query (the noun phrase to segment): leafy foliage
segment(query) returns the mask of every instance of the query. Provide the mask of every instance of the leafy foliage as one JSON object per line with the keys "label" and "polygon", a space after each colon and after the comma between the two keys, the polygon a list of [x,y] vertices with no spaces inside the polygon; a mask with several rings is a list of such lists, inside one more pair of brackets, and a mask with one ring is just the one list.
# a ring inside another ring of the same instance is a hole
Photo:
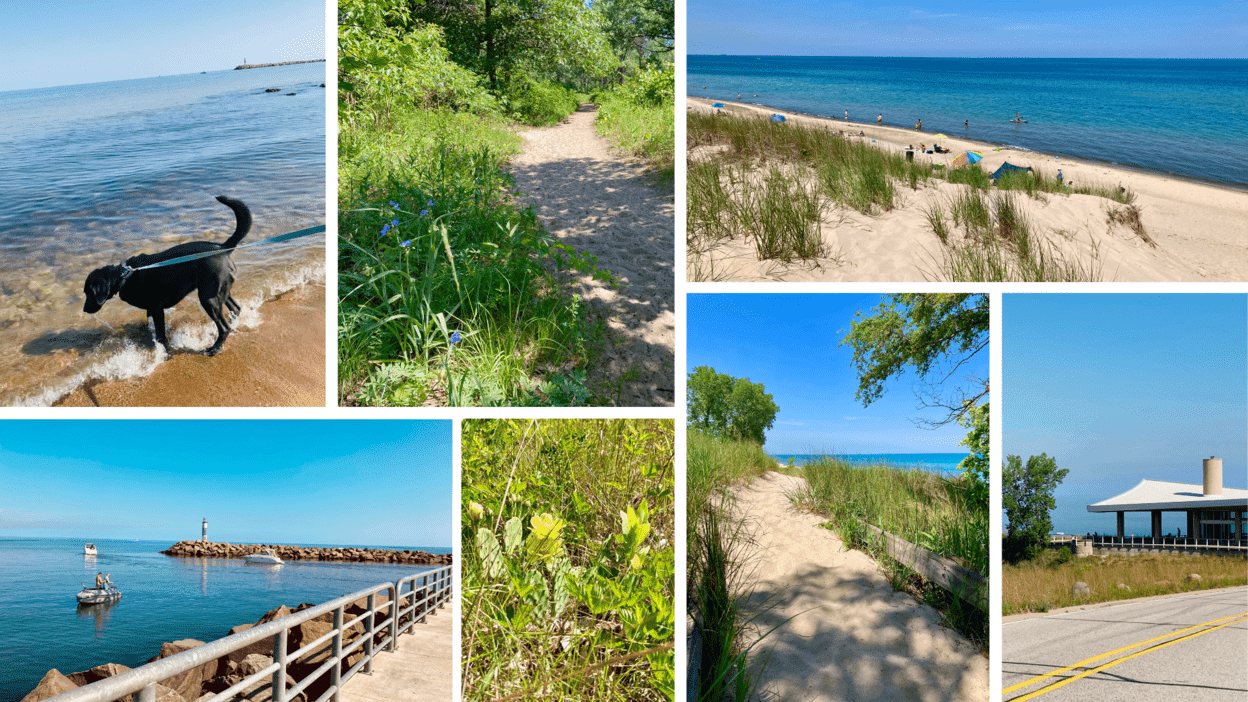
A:
{"label": "leafy foliage", "polygon": [[1025,466],[1018,455],[1009,455],[1003,467],[1002,502],[1009,524],[1005,535],[1003,553],[1005,560],[1012,563],[1032,558],[1046,546],[1052,526],[1049,511],[1055,507],[1053,492],[1067,474],[1069,469],[1058,469],[1055,459],[1043,454],[1039,456],[1030,456]]}
{"label": "leafy foliage", "polygon": [[689,426],[717,435],[753,441],[761,446],[765,441],[765,432],[773,426],[775,417],[779,409],[769,394],[765,393],[763,384],[718,373],[708,366],[699,366],[688,376],[687,389],[687,409]]}
{"label": "leafy foliage", "polygon": [[[633,700],[673,699],[675,686],[674,657],[670,647],[675,635],[673,519],[674,426],[670,420],[465,420],[463,427],[463,480],[464,700],[492,699],[521,692],[526,698]],[[637,657],[594,667],[635,653]]]}

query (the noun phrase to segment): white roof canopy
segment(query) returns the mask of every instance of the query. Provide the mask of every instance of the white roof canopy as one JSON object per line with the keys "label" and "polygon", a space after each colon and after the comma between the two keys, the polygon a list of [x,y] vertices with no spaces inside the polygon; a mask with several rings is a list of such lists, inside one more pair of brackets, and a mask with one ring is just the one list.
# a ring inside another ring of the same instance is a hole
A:
{"label": "white roof canopy", "polygon": [[1088,512],[1145,511],[1160,510],[1181,511],[1199,509],[1248,509],[1248,490],[1223,487],[1221,495],[1204,496],[1202,484],[1188,484],[1144,479],[1137,486],[1117,496],[1088,506]]}

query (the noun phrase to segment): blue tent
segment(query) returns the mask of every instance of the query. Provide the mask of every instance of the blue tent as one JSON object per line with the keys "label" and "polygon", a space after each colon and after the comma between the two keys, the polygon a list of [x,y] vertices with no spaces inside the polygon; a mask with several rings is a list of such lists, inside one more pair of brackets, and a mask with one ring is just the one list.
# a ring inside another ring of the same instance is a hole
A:
{"label": "blue tent", "polygon": [[715,103],[711,105],[714,108],[723,108],[726,106],[722,103]]}
{"label": "blue tent", "polygon": [[770,121],[777,123],[783,123],[787,120],[783,115],[775,114],[770,117]]}
{"label": "blue tent", "polygon": [[994,172],[992,173],[991,177],[994,181],[1004,174],[1010,172],[1030,172],[1034,169],[1030,167],[1019,167],[1006,162],[1005,162]]}

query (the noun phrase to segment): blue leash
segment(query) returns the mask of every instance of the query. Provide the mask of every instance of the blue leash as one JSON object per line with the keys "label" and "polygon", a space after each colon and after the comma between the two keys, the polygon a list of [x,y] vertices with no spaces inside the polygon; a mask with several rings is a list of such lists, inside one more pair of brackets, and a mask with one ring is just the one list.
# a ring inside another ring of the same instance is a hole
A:
{"label": "blue leash", "polygon": [[173,265],[222,254],[230,253],[236,250],[253,246],[290,240],[326,231],[326,225],[318,225],[236,247],[192,254],[138,268],[130,268],[123,261],[121,265],[123,269],[122,276],[123,284],[134,272],[160,267]]}

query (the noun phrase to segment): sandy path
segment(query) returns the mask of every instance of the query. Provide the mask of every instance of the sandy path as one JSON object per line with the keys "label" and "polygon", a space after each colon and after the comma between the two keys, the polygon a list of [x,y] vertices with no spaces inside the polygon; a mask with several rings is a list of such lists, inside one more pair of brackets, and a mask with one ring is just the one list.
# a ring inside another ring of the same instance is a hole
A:
{"label": "sandy path", "polygon": [[940,624],[938,613],[903,592],[895,592],[876,563],[860,551],[845,550],[835,533],[819,527],[820,517],[795,510],[787,495],[805,486],[805,480],[771,471],[749,485],[734,489],[736,500],[756,543],[748,554],[748,565],[758,579],[746,608],[756,614],[749,636],[759,636],[779,625],[754,649],[770,653],[756,657],[752,665],[761,700],[856,701],[920,701],[989,700],[988,661],[970,641]]}
{"label": "sandy path", "polygon": [[594,132],[595,106],[585,105],[559,126],[523,132],[524,152],[513,160],[512,167],[521,201],[533,204],[539,218],[550,231],[575,249],[597,257],[599,267],[613,272],[620,280],[619,290],[587,277],[579,277],[572,289],[606,317],[611,334],[599,369],[593,371],[594,379],[605,386],[612,398],[619,381],[625,377],[616,404],[624,406],[672,406],[674,399],[674,197],[651,186],[642,164],[610,152],[608,143]]}

